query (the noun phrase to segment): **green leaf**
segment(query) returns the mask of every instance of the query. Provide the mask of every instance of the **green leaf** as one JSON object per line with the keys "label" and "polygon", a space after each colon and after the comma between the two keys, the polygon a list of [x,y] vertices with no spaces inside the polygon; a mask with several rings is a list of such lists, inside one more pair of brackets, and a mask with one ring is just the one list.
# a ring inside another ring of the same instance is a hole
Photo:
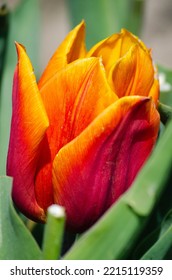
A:
{"label": "green leaf", "polygon": [[90,230],[81,236],[81,237],[67,253],[64,257],[64,259],[116,259],[127,258],[128,254],[133,247],[133,245],[136,245],[137,239],[141,231],[145,225],[153,209],[158,202],[162,194],[166,187],[166,184],[172,170],[172,147],[171,143],[172,135],[172,121],[170,121],[148,161],[144,166],[131,187],[104,215]]}
{"label": "green leaf", "polygon": [[24,224],[20,219],[13,207],[11,199],[11,186],[12,180],[10,177],[2,176],[0,178],[0,260],[17,260],[24,259],[22,260],[35,259],[41,259],[41,252],[37,244],[33,238],[31,234],[27,229]]}
{"label": "green leaf", "polygon": [[161,238],[164,234],[172,225],[172,208],[167,214],[164,219],[162,223],[159,237]]}
{"label": "green leaf", "polygon": [[121,28],[127,28],[132,32],[137,35],[140,30],[142,20],[144,0],[141,0],[89,0],[85,1],[77,0],[68,0],[67,2],[69,6],[69,13],[70,11],[72,25],[75,26],[83,19],[86,21],[87,29],[87,36],[86,40],[88,48],[89,48],[94,44],[112,34],[120,31]]}
{"label": "green leaf", "polygon": [[132,259],[140,259],[146,251],[148,251],[151,246],[156,242],[159,235],[160,227],[159,227],[152,231],[153,232],[148,231],[146,236],[145,237],[145,232],[143,232],[143,236],[142,236],[141,240],[139,240],[138,244],[134,251],[133,253],[132,251]]}
{"label": "green leaf", "polygon": [[26,46],[29,55],[35,66],[37,65],[38,61],[39,32],[39,1],[31,0],[27,1],[21,1],[21,3],[15,11],[10,14],[9,21],[9,33],[7,43],[7,48],[6,59],[3,72],[3,78],[1,88],[0,111],[0,159],[1,157],[0,166],[0,174],[6,174],[6,161],[10,130],[11,112],[12,87],[14,70],[17,62],[16,50],[15,49],[14,41],[17,41],[21,43]]}
{"label": "green leaf", "polygon": [[135,214],[126,204],[119,200],[89,231],[82,235],[78,241],[74,245],[67,253],[63,258],[68,260],[77,259],[83,260],[87,259],[91,260],[98,259],[119,259],[126,258],[131,248],[137,237],[139,230],[140,232],[144,223],[143,219]]}
{"label": "green leaf", "polygon": [[167,105],[165,105],[159,102],[158,107],[158,112],[159,110],[161,120],[164,125],[167,123],[170,118],[172,118],[172,107]]}
{"label": "green leaf", "polygon": [[[162,224],[161,229],[158,240],[157,240],[151,248],[143,255],[141,259],[145,260],[149,260],[154,259],[154,260],[167,259],[171,259],[172,255],[172,209],[165,218]],[[169,256],[168,257],[168,258],[165,257]]]}

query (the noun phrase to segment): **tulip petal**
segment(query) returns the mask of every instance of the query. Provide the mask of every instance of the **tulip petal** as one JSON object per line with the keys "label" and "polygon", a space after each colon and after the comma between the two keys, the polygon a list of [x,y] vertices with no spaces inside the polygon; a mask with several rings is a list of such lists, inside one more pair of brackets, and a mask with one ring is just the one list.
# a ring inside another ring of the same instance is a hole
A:
{"label": "tulip petal", "polygon": [[91,226],[122,193],[130,186],[138,171],[147,158],[156,140],[159,127],[159,115],[154,105],[154,103],[150,98],[133,96],[131,97],[125,97],[120,99],[110,106],[99,116],[76,138],[61,149],[56,156],[53,163],[53,175],[54,197],[55,202],[65,207],[68,219],[67,223],[69,227],[76,231],[82,231]]}
{"label": "tulip petal", "polygon": [[124,29],[123,30],[122,28],[121,33],[113,35],[93,46],[87,54],[87,57],[95,56],[96,57],[102,57],[103,63],[107,72],[108,73],[112,65],[116,63],[118,59],[125,55],[128,51],[133,45],[138,45],[144,50],[148,53],[148,51],[145,45],[135,36],[131,33]]}
{"label": "tulip petal", "polygon": [[61,69],[66,65],[79,58],[80,58],[84,57],[86,53],[85,42],[85,24],[83,20],[82,22],[73,29],[67,36],[61,44],[57,49],[52,57],[42,75],[38,84],[39,88],[41,88],[55,73]]}
{"label": "tulip petal", "polygon": [[37,218],[41,220],[45,220],[45,214],[43,209],[38,204],[35,197],[34,184],[34,179],[36,167],[36,164],[40,155],[40,145],[49,124],[47,116],[36,82],[32,66],[23,46],[16,43],[16,46],[18,54],[18,64],[15,71],[13,87],[13,111],[12,118],[10,139],[7,163],[7,175],[14,177],[12,195],[15,203],[22,212],[33,219]]}
{"label": "tulip petal", "polygon": [[148,96],[153,98],[154,101],[157,107],[158,104],[159,96],[160,92],[160,88],[159,81],[155,76],[154,82],[152,86]]}
{"label": "tulip petal", "polygon": [[[111,89],[107,81],[105,72],[100,58],[87,58],[78,60],[72,63],[59,72],[51,79],[47,83],[40,91],[45,108],[50,122],[50,126],[53,126],[59,138],[58,143],[63,142],[59,145],[61,147],[75,137],[92,122],[92,120],[100,114],[107,107],[118,99],[118,98]],[[59,139],[64,138],[65,143]]]}
{"label": "tulip petal", "polygon": [[[38,166],[35,185],[36,196],[40,204],[45,209],[48,205],[44,205],[44,189],[44,185],[48,186],[47,189],[52,189],[52,184],[51,180],[52,176],[52,162],[59,149],[65,145],[82,132],[104,109],[117,100],[117,97],[111,89],[106,78],[104,68],[99,58],[87,58],[85,59],[81,59],[70,64],[60,71],[43,86],[41,90],[42,99],[49,119],[50,125],[46,132],[47,138],[42,149],[41,158]],[[48,159],[47,150],[49,146],[51,155]]]}
{"label": "tulip petal", "polygon": [[[120,98],[124,96],[131,95],[148,96],[152,86],[154,82],[154,69],[151,57],[149,53],[145,52],[142,48],[136,45],[131,48],[129,52],[118,61],[112,68],[109,74],[109,82],[111,86],[115,92],[118,96]],[[157,91],[157,95],[160,93]]]}

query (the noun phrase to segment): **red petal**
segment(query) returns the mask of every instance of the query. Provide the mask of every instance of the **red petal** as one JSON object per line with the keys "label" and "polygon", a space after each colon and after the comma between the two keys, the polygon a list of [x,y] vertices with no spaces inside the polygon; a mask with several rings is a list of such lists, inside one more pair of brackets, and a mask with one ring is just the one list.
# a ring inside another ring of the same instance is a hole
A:
{"label": "red petal", "polygon": [[7,164],[7,175],[14,177],[13,184],[13,189],[12,193],[14,201],[20,210],[28,216],[34,219],[45,220],[45,215],[44,211],[38,204],[35,196],[34,181],[36,166],[40,153],[40,145],[49,124],[47,116],[41,98],[31,64],[22,45],[16,44],[18,55],[18,64],[14,75],[13,94],[13,111],[12,118],[10,139]]}
{"label": "red petal", "polygon": [[62,205],[66,208],[68,225],[75,231],[83,231],[94,223],[106,210],[131,184],[140,168],[149,155],[157,137],[159,125],[159,115],[155,108],[154,103],[148,98],[134,96],[132,97],[126,97],[122,98],[110,106],[99,116],[77,137],[71,142],[62,148],[57,155],[53,164],[53,182],[54,186],[55,202]]}

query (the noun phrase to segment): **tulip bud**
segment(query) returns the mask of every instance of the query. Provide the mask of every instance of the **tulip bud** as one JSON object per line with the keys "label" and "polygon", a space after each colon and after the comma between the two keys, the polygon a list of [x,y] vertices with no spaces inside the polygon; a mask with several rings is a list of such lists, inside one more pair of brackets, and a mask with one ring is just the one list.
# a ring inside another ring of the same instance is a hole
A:
{"label": "tulip bud", "polygon": [[14,76],[13,95],[13,109],[7,168],[7,174],[13,177],[13,199],[18,208],[27,216],[37,221],[45,222],[47,209],[52,204],[59,204],[65,208],[68,228],[75,232],[81,232],[85,230],[98,220],[101,216],[131,185],[136,176],[150,154],[157,138],[160,122],[158,112],[156,108],[159,96],[159,83],[155,75],[155,71],[150,52],[138,38],[126,30],[122,30],[120,34],[115,34],[93,46],[91,50],[86,52],[84,37],[85,31],[85,25],[82,21],[75,29],[71,31],[53,55],[37,86],[32,66],[22,45],[17,44],[18,62]]}

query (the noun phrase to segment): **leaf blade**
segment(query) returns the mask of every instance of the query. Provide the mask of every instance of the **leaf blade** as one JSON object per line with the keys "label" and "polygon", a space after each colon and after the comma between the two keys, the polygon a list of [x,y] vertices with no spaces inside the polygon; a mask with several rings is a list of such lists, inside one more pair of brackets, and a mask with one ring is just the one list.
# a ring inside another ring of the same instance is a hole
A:
{"label": "leaf blade", "polygon": [[18,216],[12,204],[11,199],[11,188],[12,180],[10,177],[2,176],[0,178],[0,259],[3,260],[21,260],[21,259],[25,260],[32,259],[40,259],[41,255],[41,252],[38,246],[32,236]]}

